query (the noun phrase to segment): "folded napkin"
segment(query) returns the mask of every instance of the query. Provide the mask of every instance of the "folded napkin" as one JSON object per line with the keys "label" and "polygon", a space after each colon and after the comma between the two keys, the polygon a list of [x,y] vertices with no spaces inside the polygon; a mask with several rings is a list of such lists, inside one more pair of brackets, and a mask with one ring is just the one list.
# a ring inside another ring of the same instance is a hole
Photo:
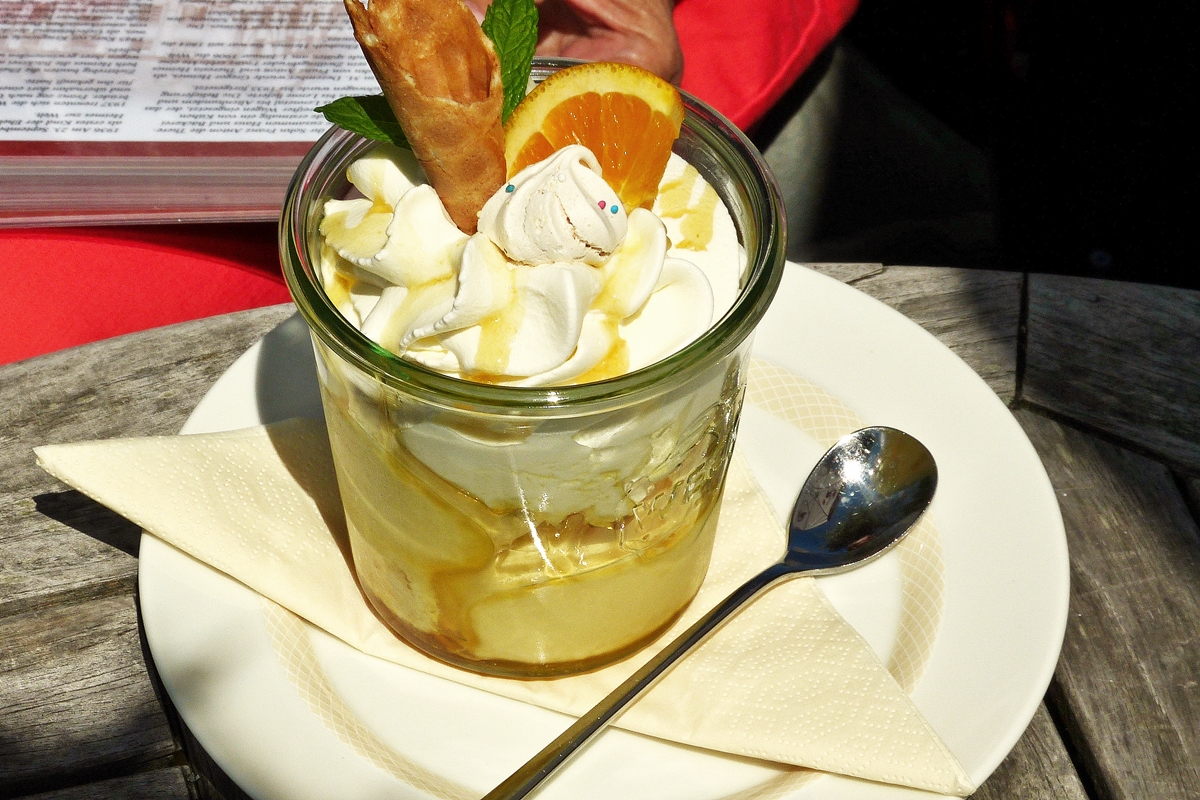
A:
{"label": "folded napkin", "polygon": [[[325,428],[314,420],[296,419],[269,426],[222,433],[115,440],[40,447],[35,450],[41,468],[143,527],[146,531],[236,579],[354,647],[377,657],[483,690],[579,716],[729,592],[781,555],[784,537],[774,511],[736,454],[727,482],[711,567],[696,599],[673,628],[648,649],[617,664],[585,675],[536,681],[486,677],[445,665],[404,644],[377,620],[357,587]],[[827,602],[812,578],[799,578],[783,584],[749,606],[621,716],[616,724],[631,730],[708,749],[960,796],[974,789],[960,765],[864,641]]]}

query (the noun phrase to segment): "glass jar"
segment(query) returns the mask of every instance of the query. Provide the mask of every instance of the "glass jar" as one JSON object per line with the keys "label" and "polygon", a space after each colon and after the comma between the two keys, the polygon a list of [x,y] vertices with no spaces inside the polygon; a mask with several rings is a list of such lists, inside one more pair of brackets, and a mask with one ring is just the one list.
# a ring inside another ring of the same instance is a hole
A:
{"label": "glass jar", "polygon": [[[741,407],[750,337],[777,288],[785,257],[784,229],[777,189],[758,153],[739,131],[708,107],[685,94],[686,118],[675,150],[713,186],[732,215],[747,261],[738,298],[729,312],[701,338],[663,361],[614,379],[568,387],[519,388],[469,382],[438,373],[384,351],[343,318],[321,287],[319,225],[325,200],[348,195],[347,167],[377,144],[336,128],[325,135],[302,162],[289,189],[280,225],[281,257],[290,290],[312,333],[327,425],[357,573],[365,597],[398,636],[435,658],[482,673],[520,677],[555,676],[598,668],[642,647],[668,627],[698,591],[710,558],[724,481]],[[537,61],[535,81],[570,62]]]}

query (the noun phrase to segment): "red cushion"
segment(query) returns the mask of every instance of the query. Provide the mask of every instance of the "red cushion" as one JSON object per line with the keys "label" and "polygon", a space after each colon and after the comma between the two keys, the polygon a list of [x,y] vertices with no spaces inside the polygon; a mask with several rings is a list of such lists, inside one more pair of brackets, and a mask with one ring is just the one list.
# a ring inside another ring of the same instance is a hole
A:
{"label": "red cushion", "polygon": [[747,129],[767,112],[842,28],[857,7],[857,0],[752,0],[738,3],[727,0],[679,0],[673,14],[685,59],[682,87],[711,105],[742,129]]}
{"label": "red cushion", "polygon": [[197,318],[289,301],[278,263],[274,224],[254,224],[0,230],[0,249],[5,255],[5,269],[0,272],[0,363],[7,363],[100,339]]}

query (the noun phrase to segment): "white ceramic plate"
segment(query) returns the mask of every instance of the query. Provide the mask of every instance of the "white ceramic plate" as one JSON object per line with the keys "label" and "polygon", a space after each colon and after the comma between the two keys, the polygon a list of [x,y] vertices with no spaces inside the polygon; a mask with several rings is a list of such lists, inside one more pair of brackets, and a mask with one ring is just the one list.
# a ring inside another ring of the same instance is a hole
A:
{"label": "white ceramic plate", "polygon": [[[987,777],[1020,737],[1042,698],[1058,656],[1068,611],[1068,561],[1062,523],[1051,486],[1032,446],[1003,404],[975,373],[931,335],[895,311],[840,282],[789,264],[778,296],[756,334],[754,355],[822,389],[866,422],[903,428],[927,444],[939,464],[940,484],[930,517],[940,539],[941,623],[921,657],[923,672],[912,688],[911,697],[977,784]],[[255,798],[407,798],[481,795],[567,726],[567,717],[372,659],[298,622],[282,637],[280,621],[254,592],[151,537],[142,536],[139,567],[140,597],[147,639],[162,681],[189,728],[230,777]],[[706,798],[767,797],[901,800],[926,794],[828,775],[802,782],[763,764],[688,748],[612,729],[542,790],[541,798]],[[320,416],[311,349],[304,323],[293,317],[244,354],[213,387],[183,427],[186,433],[234,429],[301,415]],[[822,449],[815,440],[757,407],[748,406],[737,446],[782,515]],[[823,590],[887,663],[896,644],[903,576],[891,555],[854,573],[822,580]],[[311,674],[297,676],[292,650],[299,650]],[[411,775],[433,776],[422,785]]]}

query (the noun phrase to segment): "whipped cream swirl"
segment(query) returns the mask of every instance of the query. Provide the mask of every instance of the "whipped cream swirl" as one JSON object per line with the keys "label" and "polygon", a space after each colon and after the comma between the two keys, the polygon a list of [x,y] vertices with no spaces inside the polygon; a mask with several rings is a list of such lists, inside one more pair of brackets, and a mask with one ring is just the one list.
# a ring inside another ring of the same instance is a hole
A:
{"label": "whipped cream swirl", "polygon": [[479,230],[504,251],[512,261],[533,265],[555,262],[580,262],[595,266],[602,266],[626,236],[627,214],[615,194],[601,176],[601,167],[590,150],[580,145],[571,145],[558,151],[550,157],[522,170],[484,205],[479,214]]}
{"label": "whipped cream swirl", "polygon": [[[715,276],[710,262],[700,267],[673,250],[662,218],[643,208],[627,212],[603,178],[599,163],[588,149],[575,144],[520,172],[488,201],[480,213],[479,232],[469,238],[454,226],[433,189],[420,182],[420,171],[410,153],[383,147],[352,165],[347,177],[364,197],[327,203],[320,230],[324,236],[321,273],[327,292],[344,316],[384,348],[444,373],[468,379],[527,386],[556,385],[600,380],[642,368],[675,352],[705,332],[733,301],[724,290],[715,304],[713,288],[738,283],[743,259],[730,257],[720,268],[731,275]],[[704,212],[715,216],[737,251],[736,234],[723,204]]]}

